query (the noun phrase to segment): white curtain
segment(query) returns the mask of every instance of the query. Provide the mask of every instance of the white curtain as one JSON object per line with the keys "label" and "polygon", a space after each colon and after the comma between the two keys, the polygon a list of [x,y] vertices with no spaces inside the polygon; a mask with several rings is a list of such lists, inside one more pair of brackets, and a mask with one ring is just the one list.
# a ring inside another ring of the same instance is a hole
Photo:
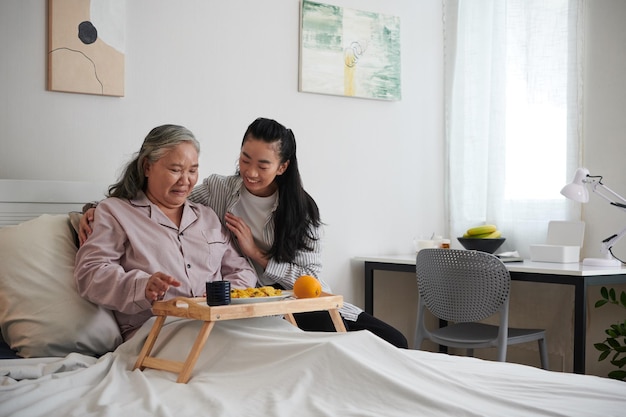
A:
{"label": "white curtain", "polygon": [[501,250],[516,250],[523,256],[529,257],[529,244],[545,243],[548,221],[580,219],[580,205],[570,202],[559,194],[561,187],[570,181],[580,161],[579,147],[581,130],[582,50],[582,0],[444,0],[446,149],[447,153],[446,193],[450,236],[460,236],[470,227],[481,224],[496,224],[507,239]]}

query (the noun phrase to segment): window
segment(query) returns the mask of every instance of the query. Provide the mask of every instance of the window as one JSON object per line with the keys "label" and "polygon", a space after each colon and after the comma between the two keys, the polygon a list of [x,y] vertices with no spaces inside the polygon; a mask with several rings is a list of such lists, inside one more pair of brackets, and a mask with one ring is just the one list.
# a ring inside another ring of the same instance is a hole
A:
{"label": "window", "polygon": [[581,8],[578,0],[457,0],[444,2],[446,86],[446,145],[448,164],[446,184],[451,236],[460,236],[469,227],[483,223],[496,223],[507,239],[501,250],[518,250],[522,256],[528,256],[528,244],[544,242],[549,220],[579,218],[579,208],[559,194],[561,187],[568,182],[579,163],[579,94],[581,34]]}

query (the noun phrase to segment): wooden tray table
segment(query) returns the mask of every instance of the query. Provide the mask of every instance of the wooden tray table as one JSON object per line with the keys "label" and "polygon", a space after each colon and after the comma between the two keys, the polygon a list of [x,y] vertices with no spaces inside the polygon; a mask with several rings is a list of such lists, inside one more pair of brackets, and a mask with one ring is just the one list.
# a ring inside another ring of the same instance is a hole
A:
{"label": "wooden tray table", "polygon": [[[143,370],[149,368],[178,373],[177,383],[187,383],[197,360],[216,321],[268,316],[277,315],[282,315],[291,323],[297,326],[293,313],[327,310],[338,333],[347,331],[338,310],[343,306],[343,296],[323,293],[319,298],[292,299],[244,304],[234,304],[219,306],[207,306],[205,297],[191,298],[179,297],[164,301],[158,301],[153,304],[152,311],[157,317],[140,353],[133,369]],[[205,321],[204,322],[185,362],[176,361],[153,357],[149,356],[167,316],[174,316]]]}

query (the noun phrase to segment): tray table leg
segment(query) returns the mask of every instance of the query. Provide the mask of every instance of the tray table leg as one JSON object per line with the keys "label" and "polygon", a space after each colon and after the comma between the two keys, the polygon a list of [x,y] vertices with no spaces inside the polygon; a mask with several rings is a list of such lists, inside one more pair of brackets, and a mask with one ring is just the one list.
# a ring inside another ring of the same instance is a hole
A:
{"label": "tray table leg", "polygon": [[[332,321],[337,332],[345,332],[347,331],[338,309],[329,309],[327,310],[330,315]],[[297,327],[299,327],[292,313],[284,314],[284,317],[288,322]]]}
{"label": "tray table leg", "polygon": [[190,378],[191,373],[203,347],[215,323],[211,321],[205,321],[197,337],[186,361],[185,362],[177,380],[178,383],[187,383]]}
{"label": "tray table leg", "polygon": [[331,319],[334,325],[337,332],[346,332],[346,329],[342,318],[338,310],[339,309],[329,309],[328,311],[331,317]]}
{"label": "tray table leg", "polygon": [[298,327],[298,325],[292,313],[288,313],[284,315],[285,320],[286,320],[291,324],[297,327]]}
{"label": "tray table leg", "polygon": [[144,368],[143,363],[145,358],[149,356],[156,341],[158,335],[164,323],[166,316],[162,315],[157,316],[156,320],[147,338],[136,362],[133,370],[138,368],[143,371]]}

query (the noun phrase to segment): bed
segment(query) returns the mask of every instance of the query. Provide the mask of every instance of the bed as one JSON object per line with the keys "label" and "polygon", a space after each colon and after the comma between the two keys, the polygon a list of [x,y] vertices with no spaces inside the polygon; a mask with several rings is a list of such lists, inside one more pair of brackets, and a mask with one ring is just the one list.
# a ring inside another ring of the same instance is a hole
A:
{"label": "bed", "polygon": [[[626,386],[623,382],[599,377],[547,371],[532,367],[422,351],[397,349],[366,331],[343,333],[304,332],[277,316],[217,322],[186,384],[176,383],[176,373],[156,369],[132,370],[155,318],[148,321],[132,339],[122,343],[111,313],[76,296],[72,275],[77,212],[84,202],[102,198],[105,188],[100,184],[46,181],[22,181],[0,180],[0,303],[0,329],[9,351],[6,359],[0,359],[0,416],[11,416],[243,416],[622,416],[626,407]],[[181,318],[168,318],[151,355],[184,362],[202,322]]]}

